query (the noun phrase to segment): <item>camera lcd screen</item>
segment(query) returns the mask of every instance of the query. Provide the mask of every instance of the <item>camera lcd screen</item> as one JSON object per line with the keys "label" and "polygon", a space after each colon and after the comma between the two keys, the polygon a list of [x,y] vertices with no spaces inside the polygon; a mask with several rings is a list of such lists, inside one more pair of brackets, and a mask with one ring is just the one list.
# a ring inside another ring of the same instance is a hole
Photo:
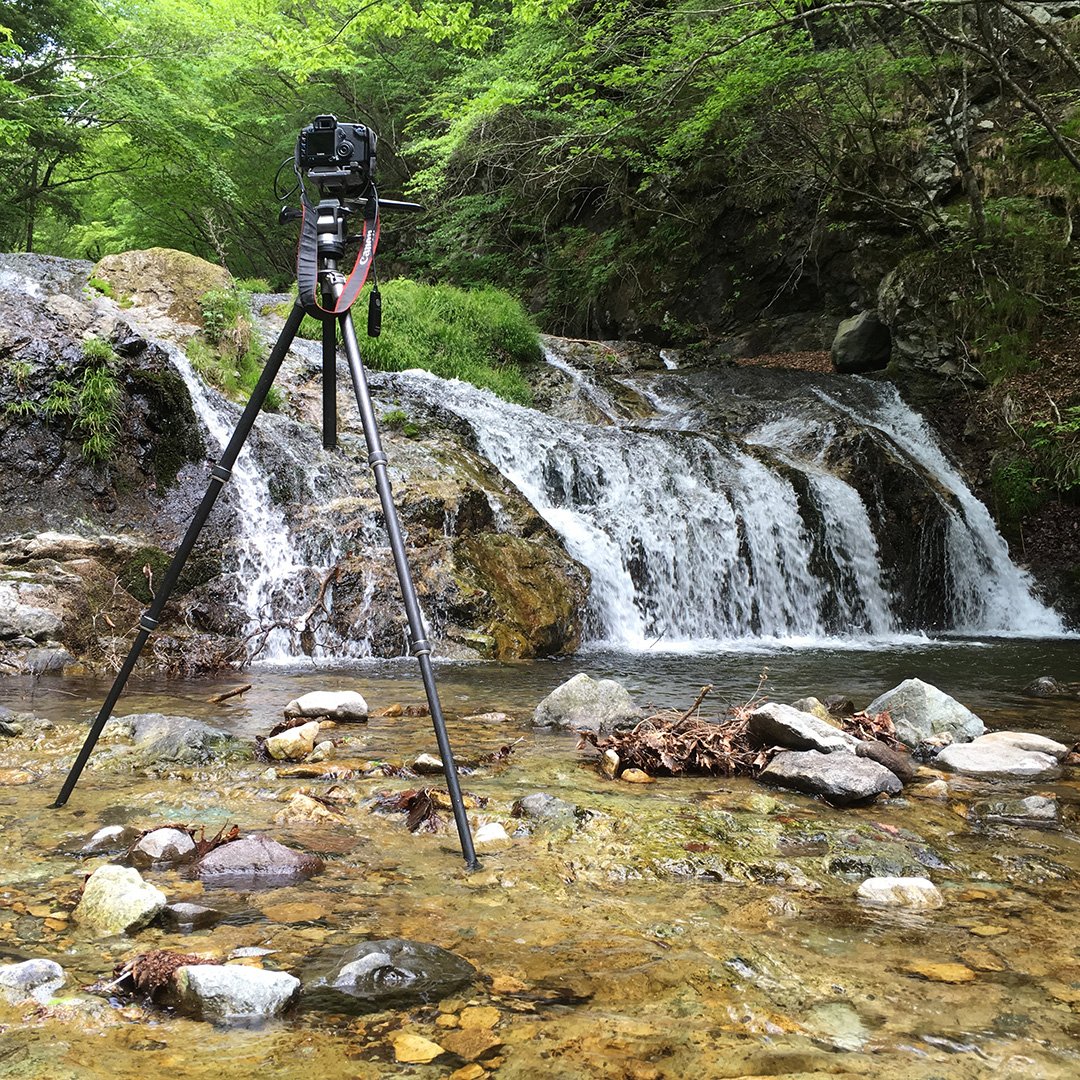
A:
{"label": "camera lcd screen", "polygon": [[327,130],[316,130],[311,132],[308,137],[308,146],[312,157],[325,158],[333,158],[335,151],[335,144],[336,128],[331,128]]}

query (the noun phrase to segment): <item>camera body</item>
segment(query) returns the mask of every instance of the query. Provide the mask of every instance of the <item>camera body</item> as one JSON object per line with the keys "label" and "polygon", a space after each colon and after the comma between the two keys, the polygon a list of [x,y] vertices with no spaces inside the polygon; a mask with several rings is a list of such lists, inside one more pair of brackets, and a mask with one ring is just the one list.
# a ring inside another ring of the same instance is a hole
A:
{"label": "camera body", "polygon": [[376,134],[363,124],[340,123],[333,114],[317,116],[312,123],[301,130],[296,145],[296,162],[316,183],[349,189],[364,188],[373,178],[376,160]]}

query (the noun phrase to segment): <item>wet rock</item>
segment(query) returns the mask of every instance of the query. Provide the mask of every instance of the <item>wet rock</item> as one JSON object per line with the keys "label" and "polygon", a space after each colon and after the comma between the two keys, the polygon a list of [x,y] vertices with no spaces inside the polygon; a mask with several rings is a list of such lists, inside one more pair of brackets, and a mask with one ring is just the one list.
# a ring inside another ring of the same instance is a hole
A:
{"label": "wet rock", "polygon": [[197,854],[197,848],[189,833],[178,829],[168,827],[153,830],[139,839],[129,851],[127,859],[128,864],[136,869],[161,868],[177,866],[191,861]]}
{"label": "wet rock", "polygon": [[826,721],[808,712],[801,711],[791,706],[777,703],[767,703],[749,714],[749,733],[768,746],[781,746],[796,750],[817,750],[827,754],[837,750],[845,750],[854,753],[859,741],[856,737],[834,727]]}
{"label": "wet rock", "polygon": [[977,820],[989,823],[997,823],[1039,828],[1054,828],[1059,822],[1059,809],[1057,800],[1046,796],[1034,795],[1024,798],[1009,798],[981,801],[974,804],[972,810]]}
{"label": "wet rock", "polygon": [[434,775],[444,773],[444,766],[442,760],[438,757],[429,753],[425,753],[416,757],[411,764],[411,768],[420,775]]}
{"label": "wet rock", "polygon": [[367,702],[359,693],[352,691],[333,692],[327,691],[315,691],[303,695],[289,702],[284,709],[284,716],[288,719],[300,717],[325,717],[344,722],[359,722],[367,720],[369,713]]}
{"label": "wet rock", "polygon": [[505,829],[499,822],[490,822],[478,827],[473,835],[474,842],[477,848],[496,848],[505,846],[511,842]]}
{"label": "wet rock", "polygon": [[85,856],[114,856],[126,853],[138,838],[139,830],[127,825],[111,825],[105,826],[86,836],[66,840],[56,848],[59,854]]}
{"label": "wet rock", "polygon": [[131,934],[149,924],[165,906],[167,899],[164,893],[144,881],[137,870],[110,864],[100,867],[87,879],[80,901],[72,916],[81,925],[102,935]]}
{"label": "wet rock", "polygon": [[19,963],[0,966],[0,998],[10,1004],[17,1004],[30,999],[46,1005],[58,989],[64,985],[66,978],[64,971],[58,963],[47,959],[31,959]]}
{"label": "wet rock", "polygon": [[304,980],[304,1001],[308,1007],[354,1013],[368,1012],[417,1002],[438,1000],[449,995],[469,983],[477,972],[472,964],[455,954],[434,945],[399,939],[388,939],[365,942],[354,946],[335,959],[316,963]]}
{"label": "wet rock", "polygon": [[1064,697],[1073,698],[1080,697],[1080,683],[1063,683],[1050,676],[1040,676],[1024,687],[1023,692],[1026,696],[1039,697]]}
{"label": "wet rock", "polygon": [[175,988],[162,999],[184,1013],[199,1019],[220,1023],[248,1023],[268,1019],[283,1013],[295,999],[301,987],[300,980],[286,972],[274,971],[240,965],[199,965],[179,967],[174,977]]}
{"label": "wet rock", "polygon": [[821,720],[828,720],[829,716],[827,708],[820,700],[813,696],[809,696],[791,703],[791,707],[800,711],[811,714]]}
{"label": "wet rock", "polygon": [[762,781],[816,795],[820,795],[839,805],[870,799],[881,793],[898,794],[902,789],[902,784],[891,771],[875,762],[846,752],[826,754],[811,750],[807,751],[784,751],[776,755],[759,776]]}
{"label": "wet rock", "polygon": [[928,908],[938,908],[944,905],[944,899],[941,893],[931,881],[922,877],[879,877],[866,879],[856,891],[860,900],[883,905]]}
{"label": "wet rock", "polygon": [[33,674],[42,674],[50,672],[61,672],[70,665],[76,663],[75,657],[63,647],[43,647],[29,650],[25,659],[26,669]]}
{"label": "wet rock", "polygon": [[322,871],[323,863],[317,857],[285,846],[262,834],[253,835],[224,844],[203,856],[190,869],[191,875],[213,885],[248,886],[262,885],[275,886],[309,878]]}
{"label": "wet rock", "polygon": [[872,740],[858,742],[855,751],[857,756],[868,758],[886,767],[898,777],[903,784],[909,783],[917,774],[918,766],[909,755],[893,749],[883,742]]}
{"label": "wet rock", "polygon": [[275,760],[301,760],[312,752],[320,729],[318,722],[313,721],[300,726],[288,729],[267,739],[266,750]]}
{"label": "wet rock", "polygon": [[160,914],[160,922],[167,929],[185,932],[207,928],[215,925],[225,917],[225,913],[216,909],[188,902],[179,902],[167,905]]}
{"label": "wet rock", "polygon": [[1056,758],[1050,755],[1021,749],[1001,741],[978,739],[969,743],[954,744],[943,749],[935,759],[935,766],[968,776],[987,777],[1008,777],[1020,779],[1041,779],[1056,775],[1059,770],[1059,764]]}
{"label": "wet rock", "polygon": [[512,813],[515,818],[525,818],[535,822],[554,826],[575,825],[577,806],[547,793],[536,792],[516,800],[512,808]]}
{"label": "wet rock", "polygon": [[1007,731],[997,731],[987,733],[975,741],[982,743],[1002,743],[1021,750],[1042,753],[1055,757],[1059,761],[1063,761],[1070,752],[1070,747],[1051,739],[1034,733]]}
{"label": "wet rock", "polygon": [[538,705],[533,715],[533,722],[538,725],[599,732],[629,725],[641,719],[643,713],[633,703],[629,693],[614,680],[594,680],[584,673],[579,673],[557,688]]}
{"label": "wet rock", "polygon": [[960,703],[935,687],[918,679],[907,679],[896,687],[875,699],[865,710],[872,715],[887,710],[895,726],[897,738],[911,748],[933,736],[949,734],[955,742],[968,741],[982,735],[986,729],[982,720]]}

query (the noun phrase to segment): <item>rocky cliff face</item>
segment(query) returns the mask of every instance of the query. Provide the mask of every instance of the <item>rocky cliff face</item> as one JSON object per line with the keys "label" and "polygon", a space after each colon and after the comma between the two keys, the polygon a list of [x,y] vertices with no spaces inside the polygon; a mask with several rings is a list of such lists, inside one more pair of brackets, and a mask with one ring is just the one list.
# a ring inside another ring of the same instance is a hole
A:
{"label": "rocky cliff face", "polygon": [[[140,302],[128,308],[87,286],[92,264],[37,256],[3,256],[0,260],[0,501],[4,510],[0,548],[0,670],[16,671],[72,662],[108,665],[127,652],[140,611],[148,604],[207,486],[208,467],[220,449],[208,444],[187,386],[169,360],[169,344],[196,333],[191,307],[177,309],[178,293],[145,257],[136,267]],[[363,639],[375,656],[395,656],[403,652],[405,622],[392,563],[380,537],[378,500],[357,438],[343,435],[344,455],[320,457],[317,431],[320,393],[308,355],[291,356],[280,379],[289,403],[283,415],[263,414],[249,442],[293,541],[310,552],[322,546],[337,553],[332,563],[305,574],[299,584],[313,604],[301,620],[268,607],[254,618],[236,588],[247,509],[231,485],[225,485],[146,654],[146,662],[179,671],[246,660],[272,629],[285,627],[305,650]],[[422,440],[384,431],[397,485],[395,495],[413,554],[417,590],[443,654],[515,658],[572,651],[578,643],[589,578],[527,502],[455,433],[430,416]],[[108,343],[107,372],[116,389],[112,449],[105,461],[87,454],[83,393],[88,371],[87,342]],[[235,423],[235,407],[215,397],[227,430]],[[342,431],[360,428],[343,400]],[[319,471],[333,473],[337,494],[330,498]],[[98,271],[122,276],[128,267],[118,264]],[[314,472],[300,464],[319,460]]]}

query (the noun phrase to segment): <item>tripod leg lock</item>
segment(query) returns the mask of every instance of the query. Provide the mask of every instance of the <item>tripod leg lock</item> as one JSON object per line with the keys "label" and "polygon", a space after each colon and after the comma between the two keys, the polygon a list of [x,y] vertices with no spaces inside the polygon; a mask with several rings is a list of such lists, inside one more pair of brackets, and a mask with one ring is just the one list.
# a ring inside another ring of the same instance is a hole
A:
{"label": "tripod leg lock", "polygon": [[156,629],[158,625],[158,620],[153,618],[147,614],[143,614],[140,619],[139,626],[140,629],[149,633]]}
{"label": "tripod leg lock", "polygon": [[222,484],[226,483],[231,477],[231,470],[225,468],[217,463],[211,470],[210,477],[212,481],[216,481]]}
{"label": "tripod leg lock", "polygon": [[430,655],[432,652],[432,648],[429,642],[425,639],[421,639],[411,642],[410,646],[412,654],[416,656],[425,655]]}
{"label": "tripod leg lock", "polygon": [[373,469],[379,465],[388,465],[388,456],[382,449],[369,454],[368,462],[369,466]]}

